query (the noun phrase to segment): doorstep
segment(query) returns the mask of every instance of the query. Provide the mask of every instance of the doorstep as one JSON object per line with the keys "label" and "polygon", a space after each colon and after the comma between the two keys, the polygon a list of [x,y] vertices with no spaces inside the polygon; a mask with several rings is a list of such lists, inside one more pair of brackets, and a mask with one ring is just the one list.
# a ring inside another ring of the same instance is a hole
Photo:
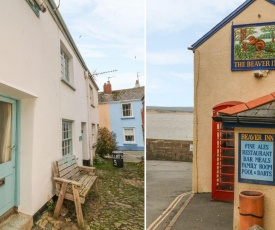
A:
{"label": "doorstep", "polygon": [[3,223],[0,223],[0,230],[29,230],[32,228],[33,224],[33,217],[29,215],[22,213],[11,214]]}

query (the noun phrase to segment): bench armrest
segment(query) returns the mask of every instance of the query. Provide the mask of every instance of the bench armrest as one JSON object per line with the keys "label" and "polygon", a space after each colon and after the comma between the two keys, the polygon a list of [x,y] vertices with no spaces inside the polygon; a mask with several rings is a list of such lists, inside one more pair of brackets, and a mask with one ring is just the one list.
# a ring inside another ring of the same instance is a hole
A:
{"label": "bench armrest", "polygon": [[95,167],[81,166],[79,166],[79,169],[82,171],[89,171],[94,172],[95,171]]}
{"label": "bench armrest", "polygon": [[78,186],[76,187],[81,187],[82,185],[82,184],[75,181],[61,178],[57,177],[52,178],[57,182],[63,183],[63,182],[73,185]]}

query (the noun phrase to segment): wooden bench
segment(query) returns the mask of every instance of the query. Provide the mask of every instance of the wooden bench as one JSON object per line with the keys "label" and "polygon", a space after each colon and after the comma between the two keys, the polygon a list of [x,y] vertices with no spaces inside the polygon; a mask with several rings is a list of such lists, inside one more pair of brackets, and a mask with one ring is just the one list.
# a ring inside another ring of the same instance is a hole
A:
{"label": "wooden bench", "polygon": [[64,199],[74,201],[76,209],[76,213],[79,227],[84,229],[84,223],[82,210],[81,206],[85,201],[87,195],[93,186],[96,188],[96,192],[98,196],[97,180],[97,176],[94,175],[95,167],[78,166],[75,155],[69,155],[63,157],[60,161],[55,161],[53,165],[54,171],[54,179],[56,190],[56,195],[58,196],[58,200],[55,208],[54,215],[55,219],[59,216],[60,212]]}

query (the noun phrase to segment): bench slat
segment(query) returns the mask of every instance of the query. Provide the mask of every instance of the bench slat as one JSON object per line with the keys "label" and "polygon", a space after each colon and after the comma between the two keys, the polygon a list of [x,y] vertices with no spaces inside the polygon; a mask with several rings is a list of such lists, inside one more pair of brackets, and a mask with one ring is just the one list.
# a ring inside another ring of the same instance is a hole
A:
{"label": "bench slat", "polygon": [[76,159],[75,155],[65,155],[67,156],[63,156],[63,158],[61,160],[57,161],[58,165],[59,166],[71,161],[75,160]]}
{"label": "bench slat", "polygon": [[63,177],[63,176],[76,169],[79,171],[77,164],[76,164],[69,166],[69,167],[62,170],[59,170],[59,174],[62,179]]}
{"label": "bench slat", "polygon": [[74,164],[77,164],[76,160],[74,158],[73,160],[62,163],[64,164],[59,164],[59,169],[61,170],[70,166]]}
{"label": "bench slat", "polygon": [[92,176],[92,177],[81,192],[80,191],[80,196],[85,197],[86,197],[87,193],[89,192],[92,187],[92,186],[96,180],[97,178],[97,176]]}
{"label": "bench slat", "polygon": [[56,218],[59,214],[64,198],[70,200],[74,201],[77,208],[76,212],[77,212],[78,225],[82,228],[84,224],[83,219],[81,204],[84,204],[86,196],[93,186],[95,184],[96,193],[98,194],[97,186],[96,181],[97,183],[97,176],[94,176],[94,168],[83,167],[79,167],[77,163],[75,155],[66,155],[60,161],[55,161],[53,165],[54,173],[55,178],[54,178],[56,189],[56,194],[59,198],[58,199],[58,204],[55,209],[55,214]]}
{"label": "bench slat", "polygon": [[62,178],[67,179],[72,179],[70,178],[74,176],[73,175],[77,174],[79,171],[78,167],[75,168],[70,171],[67,171],[69,172],[62,177]]}

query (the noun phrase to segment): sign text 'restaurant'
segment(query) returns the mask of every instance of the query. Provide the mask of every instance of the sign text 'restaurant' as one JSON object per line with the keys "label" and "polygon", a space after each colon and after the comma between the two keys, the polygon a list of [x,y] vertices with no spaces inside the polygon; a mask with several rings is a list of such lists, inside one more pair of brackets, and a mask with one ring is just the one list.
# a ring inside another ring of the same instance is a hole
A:
{"label": "sign text 'restaurant'", "polygon": [[273,162],[274,156],[274,134],[261,134],[245,133],[240,134],[240,138],[239,167],[239,182],[250,182],[244,180],[254,180],[249,183],[262,183],[263,180],[266,184],[274,181],[274,172],[273,168],[274,166]]}

